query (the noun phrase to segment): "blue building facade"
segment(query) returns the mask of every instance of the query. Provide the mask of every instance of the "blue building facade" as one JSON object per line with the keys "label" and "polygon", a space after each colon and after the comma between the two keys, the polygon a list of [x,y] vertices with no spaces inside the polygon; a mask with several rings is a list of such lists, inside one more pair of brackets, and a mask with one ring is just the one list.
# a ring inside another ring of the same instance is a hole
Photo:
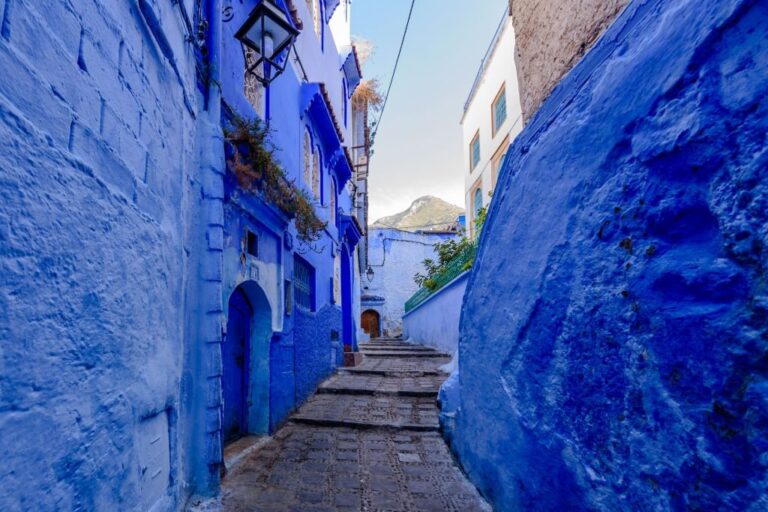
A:
{"label": "blue building facade", "polygon": [[[0,60],[6,75],[0,82],[0,196],[0,305],[0,454],[7,463],[0,479],[0,510],[175,510],[193,494],[215,494],[222,473],[224,444],[242,435],[271,433],[356,344],[354,290],[360,285],[356,253],[362,234],[352,198],[353,165],[348,151],[357,118],[348,103],[361,74],[349,42],[349,1],[274,2],[301,32],[284,71],[267,89],[245,74],[247,54],[233,35],[258,2],[218,0],[54,1],[42,5],[24,0],[0,0]],[[228,168],[225,130],[235,116],[269,122],[278,161],[293,184],[309,192],[316,215],[327,224],[318,241],[302,242],[290,217],[261,196],[241,189]]]}
{"label": "blue building facade", "polygon": [[768,127],[768,4],[747,0],[649,1],[633,1],[576,67],[565,77],[509,150],[482,235],[463,305],[458,379],[442,396],[457,413],[452,445],[468,473],[499,510],[764,510],[768,502],[768,406],[766,278],[768,235],[768,154],[765,134]]}

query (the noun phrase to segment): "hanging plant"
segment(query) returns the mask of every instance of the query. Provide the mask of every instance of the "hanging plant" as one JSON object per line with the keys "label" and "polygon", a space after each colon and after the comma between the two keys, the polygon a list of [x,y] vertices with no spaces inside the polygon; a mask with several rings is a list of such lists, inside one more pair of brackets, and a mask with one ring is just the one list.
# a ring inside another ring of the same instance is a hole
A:
{"label": "hanging plant", "polygon": [[284,171],[274,156],[275,148],[270,141],[268,128],[258,119],[251,120],[235,117],[230,129],[225,130],[226,143],[232,148],[232,156],[227,160],[228,168],[235,176],[239,185],[243,190],[261,195],[266,201],[274,205],[294,220],[299,239],[308,243],[318,241],[327,224],[321,221],[317,216],[308,193],[287,179]]}

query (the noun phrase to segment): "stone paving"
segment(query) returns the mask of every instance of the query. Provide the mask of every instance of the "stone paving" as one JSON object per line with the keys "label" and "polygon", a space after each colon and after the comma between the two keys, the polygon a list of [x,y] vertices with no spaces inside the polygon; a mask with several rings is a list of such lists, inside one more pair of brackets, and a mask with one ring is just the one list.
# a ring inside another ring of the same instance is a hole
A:
{"label": "stone paving", "polygon": [[438,391],[445,377],[440,375],[408,376],[403,376],[398,379],[389,378],[384,375],[356,374],[349,372],[344,372],[333,376],[321,385],[318,392],[323,393],[338,393],[384,395],[417,396],[426,396],[433,397]]}
{"label": "stone paving", "polygon": [[[438,431],[436,396],[440,383],[448,376],[438,369],[449,360],[444,357],[392,358],[367,355],[361,367],[341,371],[323,384],[318,393],[302,406],[286,425],[256,451],[245,456],[223,479],[221,497],[193,507],[196,512],[232,511],[291,511],[310,512],[333,511],[424,511],[457,512],[490,511],[489,507],[459,469]],[[381,346],[405,346],[395,341],[369,344],[366,348]],[[408,392],[418,392],[416,396],[408,396]]]}

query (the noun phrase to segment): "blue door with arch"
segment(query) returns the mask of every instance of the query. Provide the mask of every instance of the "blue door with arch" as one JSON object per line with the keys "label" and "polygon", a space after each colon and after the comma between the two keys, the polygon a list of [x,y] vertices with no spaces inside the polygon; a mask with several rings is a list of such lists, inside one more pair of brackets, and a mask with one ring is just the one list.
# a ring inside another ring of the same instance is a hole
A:
{"label": "blue door with arch", "polygon": [[251,323],[253,315],[253,309],[244,291],[238,287],[229,299],[227,333],[222,348],[223,375],[222,380],[223,414],[223,439],[225,443],[236,440],[248,433],[248,394],[249,382]]}

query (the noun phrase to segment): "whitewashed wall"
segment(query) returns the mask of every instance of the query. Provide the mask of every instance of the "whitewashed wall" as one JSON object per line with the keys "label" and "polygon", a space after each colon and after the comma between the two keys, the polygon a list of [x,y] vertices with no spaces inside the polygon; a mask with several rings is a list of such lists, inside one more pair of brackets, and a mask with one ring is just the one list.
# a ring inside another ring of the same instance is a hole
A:
{"label": "whitewashed wall", "polygon": [[437,292],[415,309],[404,315],[403,320],[404,337],[420,344],[436,348],[440,351],[453,355],[457,352],[459,337],[459,325],[464,293],[470,272],[465,272]]}

